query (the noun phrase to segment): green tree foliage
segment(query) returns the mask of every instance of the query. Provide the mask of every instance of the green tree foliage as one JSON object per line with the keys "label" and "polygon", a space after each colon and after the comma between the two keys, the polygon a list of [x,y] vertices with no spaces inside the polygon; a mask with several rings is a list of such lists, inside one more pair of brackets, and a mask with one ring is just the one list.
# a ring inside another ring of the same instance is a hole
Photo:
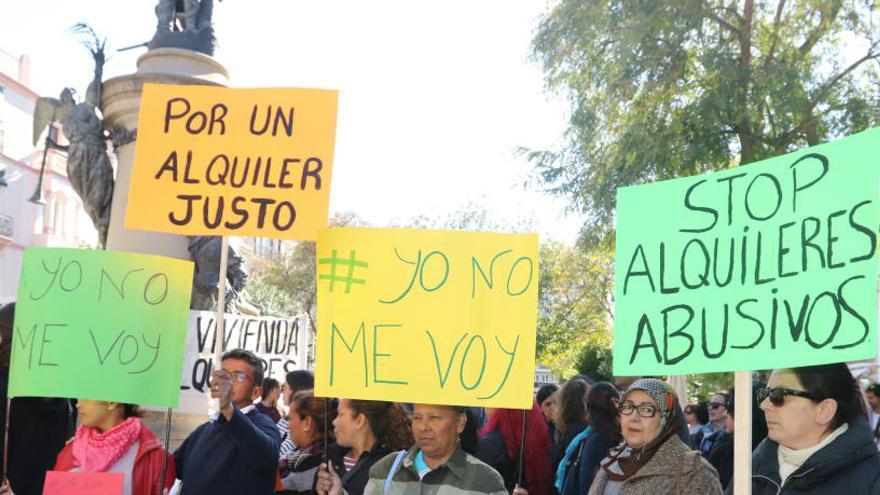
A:
{"label": "green tree foliage", "polygon": [[[314,241],[303,241],[295,244],[292,248],[281,260],[264,262],[257,267],[247,286],[248,297],[265,315],[289,316],[305,312],[309,314],[312,331],[316,333],[316,245]],[[329,226],[336,227],[363,225],[363,221],[352,213],[343,213],[330,219]]]}
{"label": "green tree foliage", "polygon": [[734,384],[734,373],[705,373],[689,375],[686,383],[686,387],[688,395],[689,403],[696,403],[705,400],[709,400],[716,392],[732,388]]}
{"label": "green tree foliage", "polygon": [[610,339],[613,314],[613,253],[607,250],[595,249],[589,252],[548,240],[541,245],[539,255],[540,276],[539,287],[539,311],[537,341],[537,358],[556,373],[567,377],[579,368],[578,359],[585,347],[593,349],[603,346],[609,350],[606,370],[610,375]]}
{"label": "green tree foliage", "polygon": [[547,87],[569,98],[572,111],[564,145],[558,150],[528,152],[541,182],[552,191],[570,197],[574,207],[589,214],[582,236],[591,241],[606,238],[613,229],[616,187],[700,173],[758,160],[875,126],[880,122],[880,63],[880,3],[875,0],[665,0],[560,0],[541,20],[533,40],[533,58],[543,66]]}
{"label": "green tree foliage", "polygon": [[602,332],[592,332],[586,336],[584,345],[577,358],[576,367],[577,372],[588,376],[597,381],[614,382],[612,367],[612,340],[609,332],[604,331]]}

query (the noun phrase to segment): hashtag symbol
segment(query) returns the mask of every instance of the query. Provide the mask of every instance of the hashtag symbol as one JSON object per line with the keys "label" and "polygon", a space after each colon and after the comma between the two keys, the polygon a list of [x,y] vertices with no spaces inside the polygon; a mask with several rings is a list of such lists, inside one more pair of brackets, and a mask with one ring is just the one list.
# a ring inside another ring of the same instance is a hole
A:
{"label": "hashtag symbol", "polygon": [[[330,274],[320,274],[319,280],[330,280],[329,292],[333,292],[336,281],[345,283],[345,293],[349,294],[352,284],[365,284],[365,280],[354,278],[354,271],[356,267],[367,267],[369,263],[356,260],[356,252],[352,250],[348,259],[337,257],[337,250],[333,249],[330,258],[324,258],[319,260],[320,265],[330,264]],[[338,265],[343,265],[348,267],[348,272],[346,277],[338,276],[336,270]]]}

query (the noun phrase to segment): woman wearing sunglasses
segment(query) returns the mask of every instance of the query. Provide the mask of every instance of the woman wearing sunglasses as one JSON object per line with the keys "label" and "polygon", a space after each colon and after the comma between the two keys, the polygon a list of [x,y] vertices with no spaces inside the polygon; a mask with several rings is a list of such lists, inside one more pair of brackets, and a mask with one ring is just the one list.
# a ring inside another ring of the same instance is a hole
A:
{"label": "woman wearing sunglasses", "polygon": [[720,495],[722,491],[716,471],[698,452],[690,450],[679,437],[685,425],[683,412],[673,391],[665,382],[655,379],[640,379],[632,384],[623,395],[620,404],[620,419],[623,442],[612,449],[604,460],[589,491],[589,495],[682,495],[687,494]]}
{"label": "woman wearing sunglasses", "polygon": [[758,390],[756,399],[766,415],[769,436],[753,452],[753,495],[794,493],[801,494],[880,494],[880,460],[867,422],[866,409],[859,387],[845,363],[773,370],[767,388]]}

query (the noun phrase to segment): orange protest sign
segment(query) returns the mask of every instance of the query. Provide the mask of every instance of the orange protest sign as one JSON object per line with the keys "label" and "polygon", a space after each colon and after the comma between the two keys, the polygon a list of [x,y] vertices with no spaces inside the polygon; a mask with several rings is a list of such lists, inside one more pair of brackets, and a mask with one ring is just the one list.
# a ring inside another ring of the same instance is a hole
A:
{"label": "orange protest sign", "polygon": [[334,147],[338,96],[338,91],[294,88],[238,89],[220,87],[146,84],[143,91],[139,119],[135,158],[125,221],[126,228],[159,231],[187,235],[234,235],[306,240],[315,239],[317,230],[326,227]]}

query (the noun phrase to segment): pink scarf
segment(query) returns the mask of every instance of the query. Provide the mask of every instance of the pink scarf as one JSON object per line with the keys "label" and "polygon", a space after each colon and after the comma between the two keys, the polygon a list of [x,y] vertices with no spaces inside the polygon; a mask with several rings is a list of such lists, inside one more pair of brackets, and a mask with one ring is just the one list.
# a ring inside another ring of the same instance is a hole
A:
{"label": "pink scarf", "polygon": [[95,428],[80,425],[76,432],[73,444],[74,465],[84,472],[105,472],[127,453],[134,443],[138,440],[142,425],[136,417],[131,417],[115,427],[103,433]]}

